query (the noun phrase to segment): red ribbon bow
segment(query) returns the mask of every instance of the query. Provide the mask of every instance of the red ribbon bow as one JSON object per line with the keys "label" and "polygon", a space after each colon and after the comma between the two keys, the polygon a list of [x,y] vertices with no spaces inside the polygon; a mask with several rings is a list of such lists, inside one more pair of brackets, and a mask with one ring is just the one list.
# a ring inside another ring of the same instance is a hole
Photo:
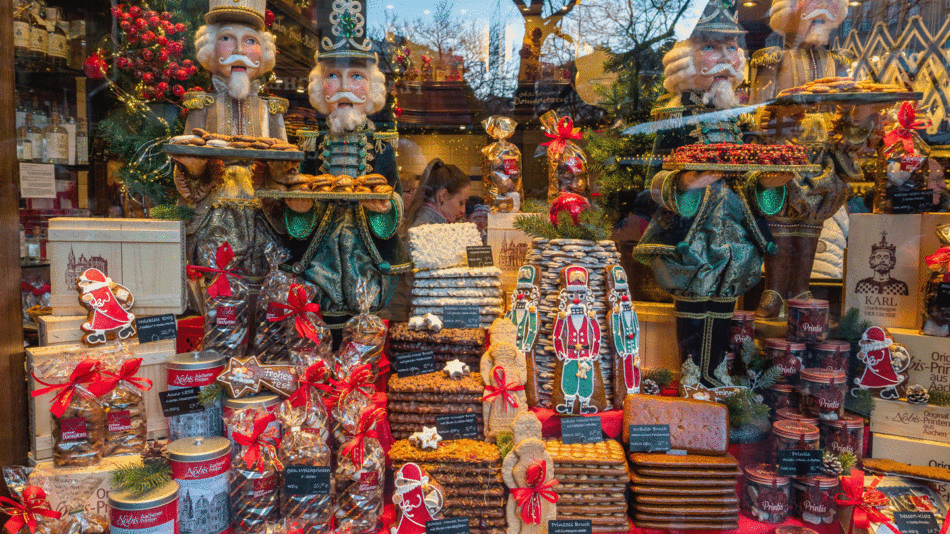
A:
{"label": "red ribbon bow", "polygon": [[559,497],[551,488],[559,483],[553,478],[548,482],[544,482],[547,476],[546,461],[539,460],[526,469],[526,478],[527,488],[510,488],[510,493],[515,497],[517,504],[521,509],[521,519],[528,524],[540,524],[542,519],[542,499],[555,504]]}
{"label": "red ribbon bow", "polygon": [[331,408],[338,405],[345,397],[354,392],[358,392],[370,399],[375,391],[375,377],[369,364],[363,364],[353,368],[348,376],[342,381],[330,380],[333,386],[333,390],[327,399],[327,405]]}
{"label": "red ribbon bow", "polygon": [[153,384],[151,380],[143,377],[138,377],[134,376],[138,371],[142,362],[142,358],[133,358],[125,361],[117,374],[106,370],[104,374],[108,376],[91,384],[88,389],[96,396],[99,397],[115,389],[119,382],[124,380],[144,391],[148,391],[152,388]]}
{"label": "red ribbon bow", "polygon": [[483,401],[489,401],[501,395],[505,405],[515,408],[519,407],[517,401],[511,393],[518,391],[522,391],[525,389],[524,385],[513,382],[508,383],[506,379],[506,373],[503,367],[497,366],[492,369],[492,374],[495,381],[500,386],[492,386],[490,383],[485,385],[486,392],[483,396]]}
{"label": "red ribbon bow", "polygon": [[232,296],[232,291],[230,285],[229,277],[238,277],[242,276],[236,273],[243,269],[224,269],[231,262],[235,256],[233,250],[228,242],[224,242],[217,249],[215,255],[215,267],[208,267],[189,265],[186,270],[189,275],[196,278],[205,273],[215,273],[216,275],[207,288],[207,293],[210,297],[215,298],[222,296]]}
{"label": "red ribbon bow", "polygon": [[291,407],[298,408],[305,406],[309,398],[310,387],[316,388],[324,392],[328,392],[330,388],[324,382],[328,372],[326,365],[323,361],[317,361],[308,367],[303,376],[298,379],[299,386],[288,398]]}
{"label": "red ribbon bow", "polygon": [[276,471],[284,468],[277,455],[277,447],[281,442],[277,429],[268,425],[276,420],[275,414],[270,413],[256,418],[253,425],[253,429],[251,435],[246,435],[236,432],[232,434],[234,441],[247,448],[242,457],[248,470],[253,468],[262,473],[266,470],[266,465],[262,451],[266,451],[274,461]]}
{"label": "red ribbon bow", "polygon": [[21,281],[21,291],[31,293],[35,296],[40,296],[51,291],[50,284],[47,283],[40,286],[35,286],[25,281]]}
{"label": "red ribbon bow", "polygon": [[926,261],[929,268],[936,273],[944,272],[943,282],[950,281],[950,246],[945,245],[936,250],[934,254],[926,256]]}
{"label": "red ribbon bow", "polygon": [[547,152],[559,155],[563,153],[567,142],[570,140],[578,140],[582,139],[583,135],[579,130],[574,128],[572,119],[569,117],[562,117],[558,122],[555,129],[555,133],[544,132],[551,141],[540,144],[549,148]]}
{"label": "red ribbon bow", "polygon": [[882,478],[878,475],[866,489],[864,485],[865,472],[852,468],[850,476],[841,477],[843,492],[835,495],[835,501],[841,507],[854,506],[848,532],[851,534],[854,528],[868,529],[871,523],[885,524],[895,532],[899,532],[896,527],[891,524],[888,517],[876,508],[887,504],[887,497],[875,488]]}
{"label": "red ribbon bow", "polygon": [[298,334],[318,344],[320,343],[320,334],[315,324],[307,317],[306,313],[319,313],[319,304],[309,302],[306,287],[298,284],[292,284],[288,291],[287,304],[279,302],[272,302],[273,306],[285,311],[282,315],[270,317],[268,320],[272,322],[281,321],[293,316],[295,317],[295,328]]}
{"label": "red ribbon bow", "polygon": [[898,124],[889,132],[885,134],[884,139],[885,146],[889,147],[901,141],[906,154],[916,154],[916,150],[913,142],[913,130],[923,129],[928,127],[932,124],[930,120],[916,120],[916,111],[913,102],[903,102],[900,107],[897,114]]}
{"label": "red ribbon bow", "polygon": [[67,382],[60,384],[47,383],[36,377],[35,373],[30,372],[35,380],[46,387],[34,390],[30,395],[37,397],[53,391],[60,390],[54,397],[50,410],[55,417],[62,417],[65,411],[72,401],[75,393],[75,389],[78,385],[98,381],[100,377],[100,362],[90,359],[86,359],[79,363],[72,372]]}
{"label": "red ribbon bow", "polygon": [[376,439],[379,437],[375,427],[377,421],[383,417],[383,410],[372,406],[368,406],[361,412],[354,434],[350,435],[350,439],[344,446],[342,450],[342,455],[351,459],[354,466],[358,468],[362,466],[365,456],[365,451],[364,442],[367,438]]}
{"label": "red ribbon bow", "polygon": [[5,523],[4,528],[11,534],[16,534],[24,526],[28,526],[31,534],[35,533],[38,521],[37,516],[57,519],[61,518],[61,513],[51,510],[46,494],[41,488],[34,486],[27,486],[22,493],[22,504],[6,497],[0,497],[0,502],[4,507],[3,512],[9,515],[10,519]]}

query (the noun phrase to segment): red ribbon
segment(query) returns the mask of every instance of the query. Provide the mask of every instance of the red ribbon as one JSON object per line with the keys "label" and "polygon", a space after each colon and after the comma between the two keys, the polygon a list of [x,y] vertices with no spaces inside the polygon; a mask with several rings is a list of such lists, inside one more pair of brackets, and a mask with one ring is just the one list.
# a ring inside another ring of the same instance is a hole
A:
{"label": "red ribbon", "polygon": [[551,488],[559,483],[553,478],[548,482],[544,482],[547,476],[546,461],[539,460],[526,469],[526,478],[527,488],[511,488],[510,492],[521,509],[521,520],[528,524],[540,524],[542,519],[542,499],[555,504],[559,497]]}
{"label": "red ribbon", "polygon": [[224,242],[217,249],[215,255],[215,267],[207,267],[191,265],[187,266],[187,275],[198,278],[202,273],[215,273],[216,275],[207,288],[207,293],[210,297],[215,298],[222,296],[231,296],[232,292],[228,277],[241,277],[237,272],[243,269],[224,269],[231,262],[235,256],[233,250],[228,242]]}
{"label": "red ribbon", "polygon": [[288,398],[291,407],[298,408],[305,406],[309,398],[309,392],[311,387],[326,392],[330,389],[324,382],[328,372],[326,365],[323,361],[318,361],[309,366],[303,376],[298,379],[299,386]]}
{"label": "red ribbon", "polygon": [[25,281],[21,281],[21,291],[31,293],[35,296],[40,296],[46,293],[50,293],[51,289],[50,284],[46,283],[41,286],[35,286]]}
{"label": "red ribbon", "polygon": [[841,507],[854,506],[848,532],[851,534],[854,528],[865,529],[870,528],[871,523],[885,524],[895,532],[899,532],[896,526],[891,524],[888,517],[876,508],[887,504],[887,497],[876,488],[883,477],[877,476],[866,489],[864,485],[864,472],[853,468],[850,475],[841,477],[842,487],[845,493],[840,493],[835,496],[835,501]]}
{"label": "red ribbon", "polygon": [[375,391],[375,377],[369,364],[363,364],[353,368],[348,376],[343,381],[329,380],[333,386],[333,390],[326,401],[329,408],[336,406],[347,396],[351,393],[358,392],[370,399]]}
{"label": "red ribbon", "polygon": [[934,254],[925,257],[928,267],[935,272],[944,272],[943,282],[950,281],[950,246],[945,245],[936,250]]}
{"label": "red ribbon", "polygon": [[551,141],[540,145],[548,147],[548,152],[554,153],[559,155],[563,153],[567,142],[570,140],[578,140],[582,139],[583,135],[579,130],[574,128],[572,119],[569,117],[562,117],[558,122],[555,129],[555,133],[544,132]]}
{"label": "red ribbon", "polygon": [[525,389],[524,385],[514,382],[508,383],[506,380],[506,373],[503,367],[497,366],[492,369],[492,374],[496,383],[500,385],[496,387],[489,384],[484,385],[487,393],[483,395],[483,401],[490,401],[499,396],[502,396],[503,402],[513,408],[519,408],[517,401],[511,393],[518,391],[522,391]]}
{"label": "red ribbon", "polygon": [[34,379],[39,383],[47,387],[34,390],[30,395],[37,397],[53,391],[60,390],[54,397],[49,411],[57,417],[61,417],[72,401],[75,393],[75,389],[78,385],[98,381],[100,377],[100,362],[90,359],[86,359],[79,363],[72,372],[67,382],[60,384],[55,384],[44,382],[31,372]]}
{"label": "red ribbon", "polygon": [[354,466],[358,468],[362,466],[365,456],[364,440],[368,438],[377,439],[378,435],[375,426],[378,420],[382,419],[384,414],[382,409],[376,408],[371,405],[366,407],[360,414],[360,417],[354,434],[350,435],[350,439],[344,446],[342,450],[342,455],[351,459]]}
{"label": "red ribbon", "polygon": [[913,142],[914,135],[912,130],[925,129],[931,125],[931,120],[916,120],[916,111],[913,103],[908,101],[902,103],[897,113],[898,125],[884,136],[884,140],[885,146],[889,147],[901,141],[906,154],[917,154]]}
{"label": "red ribbon", "polygon": [[319,313],[319,304],[309,302],[306,287],[298,284],[292,284],[288,291],[287,304],[279,302],[272,302],[274,306],[285,311],[285,313],[268,319],[269,321],[274,322],[281,321],[293,316],[295,317],[295,328],[298,334],[318,344],[320,343],[320,334],[315,324],[307,317],[306,313]]}
{"label": "red ribbon", "polygon": [[262,473],[267,469],[262,450],[268,452],[274,463],[275,470],[284,469],[278,457],[276,448],[281,442],[277,429],[268,425],[276,420],[275,414],[269,413],[255,419],[251,435],[246,435],[236,432],[232,434],[234,441],[247,448],[242,456],[247,469],[255,468]]}
{"label": "red ribbon", "polygon": [[62,513],[51,510],[46,494],[41,488],[34,486],[27,486],[22,493],[22,504],[6,497],[0,497],[0,502],[4,507],[3,512],[9,515],[10,519],[5,523],[4,528],[11,534],[15,534],[20,531],[23,526],[28,526],[31,534],[35,533],[37,525],[37,516],[59,519]]}
{"label": "red ribbon", "polygon": [[97,381],[91,384],[88,389],[96,396],[99,397],[115,389],[119,382],[123,380],[144,391],[148,391],[152,388],[153,384],[151,380],[143,377],[138,377],[134,376],[138,371],[142,362],[142,358],[133,358],[125,361],[118,373],[113,373],[109,371],[105,371],[106,378]]}

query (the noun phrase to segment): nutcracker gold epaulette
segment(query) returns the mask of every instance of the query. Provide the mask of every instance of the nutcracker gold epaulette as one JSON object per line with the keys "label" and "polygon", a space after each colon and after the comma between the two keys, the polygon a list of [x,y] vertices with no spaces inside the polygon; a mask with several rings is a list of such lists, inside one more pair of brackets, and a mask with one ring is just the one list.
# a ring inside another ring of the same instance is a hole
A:
{"label": "nutcracker gold epaulette", "polygon": [[832,57],[836,63],[845,64],[849,64],[853,62],[857,59],[857,55],[853,52],[849,50],[843,49],[831,51]]}
{"label": "nutcracker gold epaulette", "polygon": [[286,99],[278,97],[268,97],[266,99],[268,103],[268,112],[271,114],[284,114],[288,111],[289,107],[289,101]]}
{"label": "nutcracker gold epaulette", "polygon": [[781,48],[777,47],[768,47],[757,51],[753,54],[749,65],[754,68],[766,65],[771,66],[777,64],[781,60],[782,54]]}
{"label": "nutcracker gold epaulette", "polygon": [[192,92],[186,92],[183,96],[182,104],[184,108],[197,110],[208,107],[214,104],[215,100],[214,96],[204,92],[194,91]]}

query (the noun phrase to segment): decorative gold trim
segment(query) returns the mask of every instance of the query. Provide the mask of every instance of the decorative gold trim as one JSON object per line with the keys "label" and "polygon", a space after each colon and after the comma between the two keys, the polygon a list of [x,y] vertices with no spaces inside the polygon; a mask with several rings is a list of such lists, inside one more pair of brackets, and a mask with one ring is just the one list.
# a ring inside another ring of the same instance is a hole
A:
{"label": "decorative gold trim", "polygon": [[760,66],[767,65],[774,65],[780,62],[782,55],[781,49],[777,47],[768,47],[760,50],[754,53],[750,61],[750,67],[754,69]]}
{"label": "decorative gold trim", "polygon": [[203,92],[193,91],[195,92],[186,92],[183,96],[182,105],[187,109],[192,109],[196,110],[211,106],[215,103],[215,98],[210,94]]}
{"label": "decorative gold trim", "polygon": [[272,97],[267,99],[268,103],[268,110],[270,114],[282,114],[286,113],[289,108],[289,102],[287,99],[276,97]]}

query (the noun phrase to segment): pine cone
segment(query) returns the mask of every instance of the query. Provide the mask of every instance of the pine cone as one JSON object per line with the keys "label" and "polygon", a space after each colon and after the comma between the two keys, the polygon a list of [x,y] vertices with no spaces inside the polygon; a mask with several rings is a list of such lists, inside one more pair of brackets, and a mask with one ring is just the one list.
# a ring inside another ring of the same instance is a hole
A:
{"label": "pine cone", "polygon": [[644,379],[641,384],[641,390],[643,394],[652,395],[658,395],[660,392],[660,388],[658,384],[654,381],[650,379]]}
{"label": "pine cone", "polygon": [[823,464],[825,473],[830,476],[839,476],[843,470],[840,460],[833,454],[829,452],[825,452],[823,456]]}
{"label": "pine cone", "polygon": [[164,465],[168,463],[166,448],[166,442],[161,440],[156,440],[148,442],[141,455],[142,462],[146,465]]}
{"label": "pine cone", "polygon": [[907,388],[906,393],[906,398],[908,403],[922,405],[928,403],[930,396],[926,389],[922,385],[916,384]]}

